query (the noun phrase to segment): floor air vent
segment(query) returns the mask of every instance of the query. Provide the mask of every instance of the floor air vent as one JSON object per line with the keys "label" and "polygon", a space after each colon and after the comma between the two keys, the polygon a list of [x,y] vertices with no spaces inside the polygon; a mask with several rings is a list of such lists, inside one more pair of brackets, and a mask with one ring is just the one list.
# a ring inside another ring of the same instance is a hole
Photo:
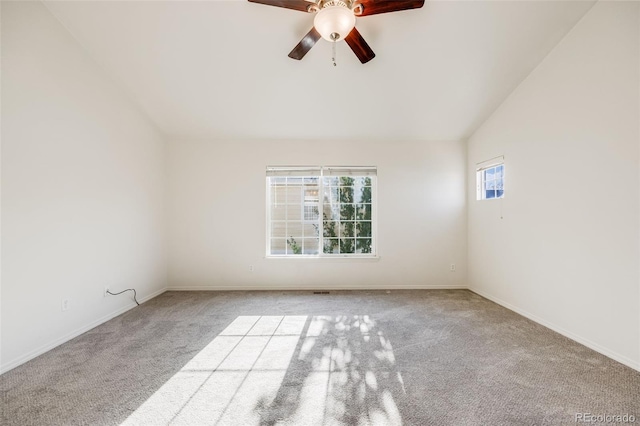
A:
{"label": "floor air vent", "polygon": [[330,294],[330,292],[328,291],[314,291],[313,294]]}

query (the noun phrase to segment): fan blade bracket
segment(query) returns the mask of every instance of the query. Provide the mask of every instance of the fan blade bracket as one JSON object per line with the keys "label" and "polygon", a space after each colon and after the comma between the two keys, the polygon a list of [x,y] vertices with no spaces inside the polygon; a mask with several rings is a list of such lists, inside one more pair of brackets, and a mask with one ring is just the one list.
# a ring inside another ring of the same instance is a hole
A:
{"label": "fan blade bracket", "polygon": [[249,2],[266,5],[290,9],[309,13],[313,13],[319,11],[318,6],[316,2],[305,0],[248,0]]}
{"label": "fan blade bracket", "polygon": [[423,7],[425,0],[356,0],[356,1],[352,8],[356,16],[366,16],[384,13],[388,13],[420,8]]}

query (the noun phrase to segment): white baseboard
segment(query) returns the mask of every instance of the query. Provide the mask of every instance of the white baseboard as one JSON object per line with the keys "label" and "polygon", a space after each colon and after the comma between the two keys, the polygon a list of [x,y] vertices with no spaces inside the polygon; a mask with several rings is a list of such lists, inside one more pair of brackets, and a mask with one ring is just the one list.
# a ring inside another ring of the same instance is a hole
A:
{"label": "white baseboard", "polygon": [[606,348],[583,337],[568,331],[554,324],[524,310],[487,293],[470,287],[469,290],[508,309],[560,334],[597,352],[640,372],[640,363]]}
{"label": "white baseboard", "polygon": [[[429,286],[425,285],[383,286],[371,286],[365,287],[347,286],[301,287],[243,285],[239,286],[174,286],[161,289],[140,299],[141,304],[168,291],[236,291],[277,290],[305,291],[322,290],[405,290],[418,289],[422,290],[435,289],[469,290],[550,329],[633,369],[640,371],[640,363],[601,346],[583,337],[570,332],[511,304],[482,291],[461,285],[449,285]],[[40,347],[20,357],[0,366],[0,374],[4,373],[104,323],[137,306],[133,304],[119,309],[92,322],[62,337]]]}
{"label": "white baseboard", "polygon": [[[116,310],[92,322],[69,333],[36,349],[7,363],[0,366],[0,374],[2,374],[25,363],[34,358],[98,326],[120,315],[137,306],[138,305],[132,304]],[[138,300],[140,304],[144,303],[149,300],[158,296],[167,291],[165,287],[144,297]]]}
{"label": "white baseboard", "polygon": [[391,291],[396,290],[451,289],[459,290],[468,288],[463,285],[412,285],[390,286],[346,286],[342,285],[336,286],[316,286],[302,287],[262,285],[249,285],[227,286],[220,286],[213,285],[209,286],[169,286],[166,291],[262,291],[327,291],[350,290],[359,290],[363,291],[370,290],[387,290]]}

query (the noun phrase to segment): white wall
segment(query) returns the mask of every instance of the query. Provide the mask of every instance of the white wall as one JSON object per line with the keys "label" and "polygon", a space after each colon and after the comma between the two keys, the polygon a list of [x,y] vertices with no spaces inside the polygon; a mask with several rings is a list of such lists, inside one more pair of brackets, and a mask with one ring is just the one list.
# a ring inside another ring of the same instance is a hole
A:
{"label": "white wall", "polygon": [[[471,139],[467,147],[462,142],[354,141],[173,141],[165,148],[162,135],[102,71],[39,2],[2,3],[2,207],[2,281],[0,371],[6,370],[133,306],[128,296],[102,298],[105,284],[116,290],[134,286],[143,300],[161,292],[167,284],[174,289],[240,289],[435,288],[468,286],[476,291],[636,368],[640,363],[640,171],[638,3],[598,3],[577,26]],[[376,165],[378,169],[378,260],[265,259],[265,167],[269,165]],[[475,202],[473,164],[502,153],[507,157],[507,197],[502,201]],[[61,312],[61,301],[71,299],[71,310]],[[469,214],[464,190],[469,183]],[[449,272],[449,264],[456,263],[457,272]]]}
{"label": "white wall", "polygon": [[[639,114],[639,4],[635,2],[599,2],[473,136],[468,143],[469,284],[471,289],[635,368],[640,367],[639,182]],[[505,155],[506,176],[504,200],[475,201],[475,164],[501,154]]]}
{"label": "white wall", "polygon": [[[458,142],[412,142],[390,141],[384,143],[325,141],[265,141],[240,142],[202,142],[172,141],[168,147],[169,253],[169,286],[176,289],[258,289],[417,288],[466,287],[466,267],[465,144]],[[265,175],[267,165],[374,165],[378,167],[378,260],[265,259],[266,222]],[[457,264],[457,272],[449,272],[450,263]]]}
{"label": "white wall", "polygon": [[[164,141],[148,119],[137,110],[116,84],[109,80],[69,34],[39,2],[2,3],[2,212],[2,236],[1,369],[6,370],[133,306],[129,295],[102,297],[103,286],[108,285],[114,290],[135,287],[141,300],[162,290],[166,283],[163,241]],[[65,297],[71,299],[71,309],[62,313],[60,304]]]}

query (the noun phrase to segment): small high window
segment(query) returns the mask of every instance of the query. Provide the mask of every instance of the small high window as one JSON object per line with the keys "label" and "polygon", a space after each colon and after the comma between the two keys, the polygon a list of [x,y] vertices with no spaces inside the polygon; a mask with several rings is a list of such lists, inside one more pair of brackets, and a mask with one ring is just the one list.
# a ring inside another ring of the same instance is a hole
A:
{"label": "small high window", "polygon": [[504,198],[504,179],[505,175],[504,158],[499,156],[498,158],[479,164],[476,171],[477,181],[477,199],[480,200]]}

